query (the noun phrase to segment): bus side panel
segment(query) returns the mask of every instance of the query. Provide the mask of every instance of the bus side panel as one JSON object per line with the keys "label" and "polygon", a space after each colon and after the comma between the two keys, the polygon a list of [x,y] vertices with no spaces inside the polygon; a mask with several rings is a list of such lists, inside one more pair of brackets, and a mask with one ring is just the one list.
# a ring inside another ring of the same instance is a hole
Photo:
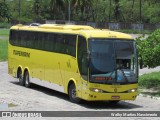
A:
{"label": "bus side panel", "polygon": [[[22,73],[24,72],[24,68],[28,68],[30,72],[30,78],[32,83],[32,79],[36,79],[40,81],[42,80],[47,82],[50,83],[56,84],[60,86],[63,86],[63,79],[62,79],[64,75],[63,70],[63,68],[61,69],[59,68],[64,66],[63,65],[65,56],[63,57],[60,57],[64,55],[60,54],[59,54],[51,52],[47,52],[33,49],[29,49],[20,47],[13,46],[9,44],[8,56],[8,73],[14,77],[18,76],[17,75],[17,71],[19,66],[22,66]],[[27,56],[24,54],[26,53],[30,54]]]}
{"label": "bus side panel", "polygon": [[46,59],[44,65],[45,63],[45,80],[49,81],[50,82],[55,84],[62,85],[62,76],[60,72],[60,63],[59,61],[60,55],[56,53],[48,52],[50,53],[46,52],[44,55]]}
{"label": "bus side panel", "polygon": [[77,96],[80,97],[81,97],[81,82],[82,84],[81,79],[81,77],[79,73],[79,70],[77,64],[77,59],[74,57],[67,55],[68,56],[64,55],[63,59],[61,59],[61,66],[63,66],[63,69],[61,69],[61,73],[63,73],[63,81],[64,83],[65,93],[68,93],[68,85],[70,81],[73,81],[77,89]]}

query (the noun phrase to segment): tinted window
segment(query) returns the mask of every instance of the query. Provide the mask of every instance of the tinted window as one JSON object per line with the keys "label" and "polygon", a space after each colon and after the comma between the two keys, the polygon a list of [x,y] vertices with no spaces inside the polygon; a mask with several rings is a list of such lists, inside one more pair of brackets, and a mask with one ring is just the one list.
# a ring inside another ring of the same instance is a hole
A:
{"label": "tinted window", "polygon": [[15,45],[16,39],[16,31],[11,30],[10,33],[10,43],[13,45]]}
{"label": "tinted window", "polygon": [[73,55],[71,56],[76,56],[76,36],[72,35],[65,35],[64,40],[65,38],[64,42],[65,46],[64,45],[65,50],[64,50],[66,54]]}
{"label": "tinted window", "polygon": [[25,31],[11,30],[10,33],[10,43],[13,45],[17,46],[30,48],[35,49],[48,51],[55,52],[59,53],[66,54],[76,57],[76,35],[61,34],[53,33],[38,32],[30,31]]}
{"label": "tinted window", "polygon": [[101,40],[102,39],[95,40],[97,39],[92,39],[90,40],[89,41],[89,47],[91,54],[91,63],[90,63],[92,74],[99,74],[108,72],[113,71],[113,70],[115,66],[115,62],[113,58],[114,54],[115,56],[114,50],[114,46],[113,41],[109,41],[108,39],[108,41],[103,39]]}
{"label": "tinted window", "polygon": [[86,80],[87,80],[88,67],[87,66],[87,46],[86,39],[84,37],[80,36],[78,38],[78,53],[77,51],[78,55],[78,64],[80,73],[85,81]]}

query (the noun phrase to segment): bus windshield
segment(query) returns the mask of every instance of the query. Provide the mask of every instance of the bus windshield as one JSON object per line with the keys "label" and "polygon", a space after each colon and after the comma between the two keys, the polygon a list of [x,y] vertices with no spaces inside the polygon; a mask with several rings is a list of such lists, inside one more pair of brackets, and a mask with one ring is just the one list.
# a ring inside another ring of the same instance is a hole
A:
{"label": "bus windshield", "polygon": [[123,39],[118,40],[112,39],[113,40],[105,39],[101,39],[95,38],[97,39],[90,39],[89,41],[90,61],[90,66],[89,64],[90,70],[90,81],[92,82],[103,83],[107,84],[108,83],[112,84],[115,83],[125,84],[129,83],[133,83],[137,82],[137,74],[138,76],[137,69],[137,57],[136,53],[135,44],[133,40],[121,40]]}

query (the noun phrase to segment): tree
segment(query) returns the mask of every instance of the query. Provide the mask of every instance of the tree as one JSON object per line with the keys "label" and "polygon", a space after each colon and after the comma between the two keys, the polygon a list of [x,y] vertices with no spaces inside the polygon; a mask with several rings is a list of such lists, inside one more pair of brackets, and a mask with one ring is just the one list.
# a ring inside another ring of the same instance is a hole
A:
{"label": "tree", "polygon": [[151,23],[155,24],[156,23],[160,23],[160,11],[159,7],[160,5],[160,1],[156,3],[153,2],[155,1],[151,1],[149,2],[145,2],[143,6],[143,21],[146,23]]}
{"label": "tree", "polygon": [[[32,20],[37,19],[42,19],[63,20],[67,20],[69,12],[68,14],[69,1],[70,1],[71,13],[71,20],[84,21],[105,22],[103,21],[108,22],[109,20],[110,0],[24,0],[20,0],[21,2],[20,12],[21,14],[19,19],[18,10],[19,10],[18,3],[19,0],[0,0],[1,4],[0,11],[0,20],[13,19],[13,20],[24,19],[28,19]],[[112,1],[110,18],[112,18],[110,22],[115,22],[113,21],[120,22],[124,22],[124,21],[129,23],[131,22],[135,23],[139,23],[139,18],[140,14],[139,9],[139,0],[111,0]],[[160,4],[160,0],[142,0],[142,22],[149,23],[160,23],[160,10],[159,8]],[[13,11],[11,15],[9,11]],[[7,4],[8,8],[5,8]]]}
{"label": "tree", "polygon": [[35,0],[34,3],[34,11],[37,16],[41,15],[40,14],[40,1],[39,0]]}
{"label": "tree", "polygon": [[63,0],[50,0],[49,7],[50,5],[50,10],[49,11],[52,19],[59,19],[63,20],[65,15],[64,16],[65,10],[65,1]]}
{"label": "tree", "polygon": [[111,2],[109,0],[105,1],[107,0],[94,0],[92,3],[92,9],[91,7],[92,11],[91,9],[92,13],[90,15],[90,20],[94,21],[95,22],[103,22],[108,21],[109,17],[109,10],[110,6],[109,2]]}
{"label": "tree", "polygon": [[160,65],[160,43],[159,45],[160,41],[160,29],[158,29],[152,33],[149,37],[144,40],[141,40],[141,38],[139,38],[136,40],[137,44],[138,54],[139,52],[139,57],[141,57],[143,61],[143,63],[144,65],[150,67],[148,68],[152,68]]}
{"label": "tree", "polygon": [[6,1],[0,1],[0,21],[5,21],[5,19],[7,19],[9,23],[10,17],[10,15],[8,7],[6,3],[4,2]]}
{"label": "tree", "polygon": [[135,0],[132,0],[132,16],[133,18],[134,10]]}
{"label": "tree", "polygon": [[85,21],[87,21],[89,19],[90,15],[89,13],[91,13],[92,8],[92,4],[93,0],[72,0],[73,11],[74,9],[77,16],[78,14],[80,16],[79,19]]}

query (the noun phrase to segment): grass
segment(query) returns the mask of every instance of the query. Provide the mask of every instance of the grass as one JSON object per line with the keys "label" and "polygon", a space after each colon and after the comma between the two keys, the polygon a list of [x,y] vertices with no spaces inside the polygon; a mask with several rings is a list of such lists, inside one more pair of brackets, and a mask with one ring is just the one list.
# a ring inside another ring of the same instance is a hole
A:
{"label": "grass", "polygon": [[4,61],[8,59],[8,40],[0,40],[0,61]]}
{"label": "grass", "polygon": [[0,29],[0,36],[3,37],[8,37],[9,35],[9,29],[8,29],[2,28],[4,29]]}
{"label": "grass", "polygon": [[141,90],[141,93],[144,94],[152,96],[160,96],[160,72],[152,72],[154,73],[145,74],[139,77],[139,86]]}
{"label": "grass", "polygon": [[9,33],[9,29],[3,28],[4,29],[0,29],[0,61],[4,61],[8,59],[8,43]]}

